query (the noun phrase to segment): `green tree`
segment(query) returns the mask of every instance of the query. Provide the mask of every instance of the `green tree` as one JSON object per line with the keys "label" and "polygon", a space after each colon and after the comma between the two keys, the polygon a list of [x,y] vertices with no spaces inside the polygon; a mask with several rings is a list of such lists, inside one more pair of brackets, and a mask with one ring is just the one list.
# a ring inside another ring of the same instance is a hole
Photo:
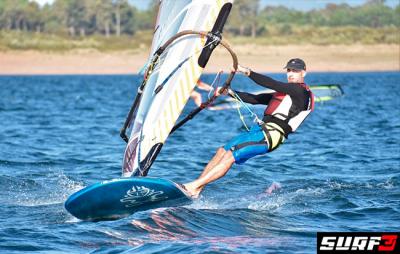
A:
{"label": "green tree", "polygon": [[11,8],[10,3],[13,1],[7,0],[3,0],[5,1],[0,1],[0,29],[4,29],[9,30],[12,28],[12,17],[10,14]]}
{"label": "green tree", "polygon": [[396,19],[395,15],[394,10],[384,4],[385,0],[370,0],[364,5],[360,8],[358,13],[358,17],[361,21],[362,24],[368,26],[376,28],[377,27],[381,27],[387,25],[394,24]]}
{"label": "green tree", "polygon": [[54,13],[58,18],[64,25],[67,29],[68,27],[69,35],[73,37],[79,32],[81,36],[86,36],[86,30],[90,22],[90,19],[88,15],[87,9],[89,0],[56,0],[54,4]]}
{"label": "green tree", "polygon": [[154,29],[157,15],[159,7],[159,0],[151,0],[151,2],[148,9],[143,11],[138,11],[137,14],[136,18],[137,28],[143,30],[150,30]]}
{"label": "green tree", "polygon": [[251,36],[255,38],[259,23],[259,19],[257,18],[259,7],[259,0],[237,0],[234,2],[234,6],[231,12],[228,25],[228,30],[237,31],[239,35],[243,36],[247,34],[251,35]]}
{"label": "green tree", "polygon": [[43,23],[43,31],[47,33],[54,34],[64,34],[68,33],[67,29],[65,28],[67,27],[64,15],[64,12],[59,9],[59,3],[57,2],[52,5],[47,4],[43,7],[42,7],[41,11]]}
{"label": "green tree", "polygon": [[44,17],[39,6],[36,2],[29,2],[29,4],[25,6],[24,11],[26,16],[26,20],[28,28],[28,30],[33,31],[37,31],[35,32],[40,33],[43,29],[44,24],[43,17]]}
{"label": "green tree", "polygon": [[27,14],[25,11],[29,3],[27,0],[18,0],[14,1],[10,0],[3,0],[1,4],[2,14],[1,20],[3,25],[0,25],[2,27],[3,27],[8,30],[14,29],[17,30],[26,30],[28,29],[27,24]]}
{"label": "green tree", "polygon": [[394,17],[395,23],[394,21],[395,26],[400,27],[400,4],[398,5],[397,5],[394,11]]}
{"label": "green tree", "polygon": [[133,35],[136,31],[137,27],[137,9],[127,3],[123,3],[125,4],[122,4],[120,9],[121,17],[121,32],[125,34]]}
{"label": "green tree", "polygon": [[119,37],[121,34],[121,7],[125,4],[127,4],[127,0],[113,0],[114,19],[115,25],[116,35]]}
{"label": "green tree", "polygon": [[112,2],[109,0],[96,0],[96,22],[97,28],[100,32],[101,31],[105,33],[106,37],[110,37],[112,21]]}
{"label": "green tree", "polygon": [[109,37],[111,33],[111,28],[113,20],[112,19],[112,0],[86,0],[86,13],[87,29],[89,29],[89,33],[95,33],[95,32],[99,33],[104,34]]}

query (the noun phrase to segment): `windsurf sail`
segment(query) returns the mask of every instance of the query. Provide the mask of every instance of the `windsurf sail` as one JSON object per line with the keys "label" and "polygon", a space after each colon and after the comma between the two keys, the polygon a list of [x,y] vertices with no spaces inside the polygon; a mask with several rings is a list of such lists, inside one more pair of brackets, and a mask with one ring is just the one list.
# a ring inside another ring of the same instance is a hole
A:
{"label": "windsurf sail", "polygon": [[[237,61],[236,57],[227,44],[222,39],[222,30],[231,9],[233,0],[161,0],[149,59],[144,76],[144,80],[140,86],[136,97],[121,132],[121,137],[128,143],[125,151],[123,163],[123,176],[145,176],[172,130],[175,130],[174,126],[201,74],[209,59],[214,48],[219,44],[223,45],[231,54],[236,67]],[[228,86],[234,75],[234,70],[228,78],[224,86]],[[125,133],[130,125],[132,129],[129,140]],[[203,108],[199,108],[191,114],[191,118]]]}
{"label": "windsurf sail", "polygon": [[314,95],[316,103],[317,102],[322,102],[331,100],[335,98],[340,97],[344,95],[344,92],[341,86],[337,84],[327,84],[325,85],[311,85],[310,88],[312,91]]}

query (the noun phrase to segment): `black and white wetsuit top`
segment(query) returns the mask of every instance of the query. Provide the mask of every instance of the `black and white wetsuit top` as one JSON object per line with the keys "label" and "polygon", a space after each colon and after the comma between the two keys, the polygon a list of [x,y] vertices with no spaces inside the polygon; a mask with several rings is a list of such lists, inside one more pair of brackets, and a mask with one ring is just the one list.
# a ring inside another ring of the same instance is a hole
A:
{"label": "black and white wetsuit top", "polygon": [[271,122],[280,126],[284,131],[285,137],[296,130],[314,108],[314,97],[308,86],[306,84],[298,83],[286,83],[277,81],[267,76],[251,71],[249,76],[254,82],[263,87],[271,89],[275,91],[274,93],[264,93],[256,95],[244,92],[235,91],[244,102],[252,104],[261,104],[268,105],[264,112],[263,122],[266,123]]}

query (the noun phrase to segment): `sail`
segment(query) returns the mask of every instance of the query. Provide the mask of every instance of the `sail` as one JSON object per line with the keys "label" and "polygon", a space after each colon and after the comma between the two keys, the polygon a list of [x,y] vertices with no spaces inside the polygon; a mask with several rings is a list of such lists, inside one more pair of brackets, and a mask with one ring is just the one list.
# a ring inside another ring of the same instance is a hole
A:
{"label": "sail", "polygon": [[317,102],[322,102],[331,100],[337,97],[340,97],[344,95],[344,93],[340,85],[336,84],[328,84],[326,85],[320,85],[310,86],[311,89],[314,95],[316,103]]}
{"label": "sail", "polygon": [[[140,175],[145,175],[159,152],[184,107],[202,72],[204,66],[208,59],[199,59],[200,55],[204,55],[204,49],[210,46],[210,39],[194,35],[187,36],[174,41],[157,59],[154,63],[152,58],[163,44],[179,32],[188,30],[201,31],[211,31],[220,19],[222,12],[229,12],[233,0],[162,0],[160,6],[155,29],[149,61],[151,71],[145,82],[138,106],[135,112],[131,134],[125,151],[123,165],[123,176]],[[223,24],[226,20],[226,13]]]}

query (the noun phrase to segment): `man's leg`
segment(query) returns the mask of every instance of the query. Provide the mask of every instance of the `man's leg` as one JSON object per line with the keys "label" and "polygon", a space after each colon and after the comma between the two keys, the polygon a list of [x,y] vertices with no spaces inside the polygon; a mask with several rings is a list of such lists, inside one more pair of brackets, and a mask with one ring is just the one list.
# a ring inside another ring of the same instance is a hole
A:
{"label": "man's leg", "polygon": [[215,165],[219,163],[223,156],[226,152],[226,150],[224,148],[220,147],[217,151],[213,158],[211,159],[204,169],[202,173],[199,178],[202,177],[210,171]]}
{"label": "man's leg", "polygon": [[[184,185],[185,187],[192,196],[197,197],[202,190],[207,184],[220,178],[226,174],[236,160],[241,163],[242,163],[248,159],[257,155],[266,153],[268,150],[264,140],[264,136],[261,128],[257,127],[252,128],[253,131],[244,133],[230,140],[223,148],[219,148],[212,160],[207,165],[198,179]],[[232,151],[233,147],[235,151],[235,155],[234,157]]]}
{"label": "man's leg", "polygon": [[226,151],[223,155],[219,162],[212,167],[210,167],[205,173],[206,169],[199,178],[192,182],[185,184],[185,187],[190,194],[194,197],[198,197],[198,196],[202,190],[207,184],[216,180],[222,177],[228,172],[235,160],[231,151]]}
{"label": "man's leg", "polygon": [[[220,162],[226,152],[226,151],[224,148],[220,147],[217,151],[214,156],[209,162],[206,166],[201,174],[198,178],[202,178],[203,177],[214,167]],[[191,193],[197,192],[197,191],[198,187],[194,184],[193,185],[194,180],[193,182],[185,184],[185,188]],[[200,191],[204,188],[200,188],[198,192],[202,192]],[[198,196],[198,194],[194,194],[192,195]]]}
{"label": "man's leg", "polygon": [[200,107],[202,102],[202,98],[200,93],[196,91],[192,91],[190,96],[193,100],[195,104],[199,107]]}

